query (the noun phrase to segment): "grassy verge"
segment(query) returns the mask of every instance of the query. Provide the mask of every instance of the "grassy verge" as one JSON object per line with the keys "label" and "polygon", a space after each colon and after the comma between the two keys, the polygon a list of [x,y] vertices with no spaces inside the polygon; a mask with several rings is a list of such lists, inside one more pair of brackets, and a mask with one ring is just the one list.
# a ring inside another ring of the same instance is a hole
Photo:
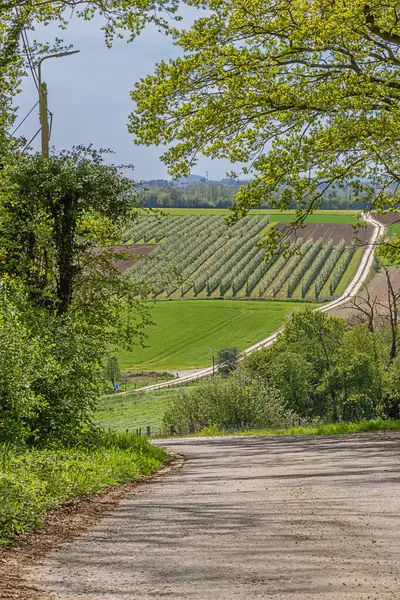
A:
{"label": "grassy verge", "polygon": [[347,434],[374,431],[400,431],[400,420],[386,420],[378,419],[376,420],[366,420],[356,423],[350,423],[344,422],[333,424],[323,424],[315,426],[301,427],[293,427],[286,429],[265,429],[247,430],[238,432],[228,431],[223,432],[214,427],[209,427],[194,435],[201,436],[225,436],[234,434],[241,436],[245,435],[280,436],[323,436]]}
{"label": "grassy verge", "polygon": [[94,448],[79,447],[56,449],[19,450],[0,445],[0,546],[10,545],[17,536],[41,527],[44,512],[55,508],[77,496],[101,492],[110,486],[135,480],[140,477],[154,473],[166,459],[166,454],[162,449],[151,446],[146,440],[129,434],[124,435],[112,433],[100,436]]}

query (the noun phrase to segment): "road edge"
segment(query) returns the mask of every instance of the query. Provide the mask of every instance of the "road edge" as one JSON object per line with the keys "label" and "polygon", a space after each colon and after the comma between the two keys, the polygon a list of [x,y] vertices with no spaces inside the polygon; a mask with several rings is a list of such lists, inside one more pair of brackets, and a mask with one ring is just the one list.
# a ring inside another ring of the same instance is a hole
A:
{"label": "road edge", "polygon": [[55,509],[45,513],[43,518],[44,526],[39,530],[27,533],[17,539],[15,546],[0,549],[0,600],[48,600],[52,598],[35,587],[29,576],[29,571],[41,561],[45,555],[85,532],[109,513],[128,495],[143,490],[144,486],[148,486],[181,470],[185,461],[185,457],[168,449],[164,449],[168,452],[168,463],[153,475],[141,477],[134,481],[113,486],[98,494],[79,496]]}

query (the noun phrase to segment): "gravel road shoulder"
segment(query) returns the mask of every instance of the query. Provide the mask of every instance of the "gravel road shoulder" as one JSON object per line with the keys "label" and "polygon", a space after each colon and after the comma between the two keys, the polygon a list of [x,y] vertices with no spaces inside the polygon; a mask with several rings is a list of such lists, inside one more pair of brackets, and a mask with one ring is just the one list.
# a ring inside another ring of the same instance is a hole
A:
{"label": "gravel road shoulder", "polygon": [[143,487],[123,499],[117,508],[84,534],[50,554],[30,571],[30,584],[53,597],[64,600],[146,600],[169,597],[179,600],[214,600],[270,598],[276,600],[399,599],[400,541],[399,530],[400,508],[400,434],[388,433],[322,438],[264,438],[256,437],[173,440],[161,443],[188,458],[181,470]]}

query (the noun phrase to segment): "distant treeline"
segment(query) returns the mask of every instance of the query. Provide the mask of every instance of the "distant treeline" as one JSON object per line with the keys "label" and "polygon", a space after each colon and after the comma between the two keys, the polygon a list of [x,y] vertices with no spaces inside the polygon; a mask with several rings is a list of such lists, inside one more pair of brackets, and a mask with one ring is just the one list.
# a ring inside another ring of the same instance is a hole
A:
{"label": "distant treeline", "polygon": [[[196,182],[185,184],[164,180],[153,180],[143,183],[143,201],[145,206],[152,208],[227,208],[233,204],[234,197],[238,190],[245,182],[210,182]],[[364,202],[353,198],[351,189],[330,189],[323,198],[321,209],[345,209],[362,210],[365,206]],[[268,204],[266,203],[259,208],[268,208]]]}

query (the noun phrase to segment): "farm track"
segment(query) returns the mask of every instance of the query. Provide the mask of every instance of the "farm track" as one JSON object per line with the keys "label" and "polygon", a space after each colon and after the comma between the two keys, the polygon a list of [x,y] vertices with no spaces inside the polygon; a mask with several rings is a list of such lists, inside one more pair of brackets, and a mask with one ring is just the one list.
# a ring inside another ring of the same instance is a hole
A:
{"label": "farm track", "polygon": [[[385,232],[385,226],[369,214],[366,218],[367,223],[371,226],[372,232],[365,249],[355,276],[347,288],[339,298],[322,306],[315,309],[316,311],[325,312],[336,309],[342,306],[358,293],[359,290],[366,279],[373,263],[374,255],[374,249],[376,241]],[[182,385],[201,378],[211,376],[213,372],[213,367],[208,367],[198,371],[197,373],[183,378],[179,378],[171,382],[167,382],[153,385],[134,390],[137,392],[149,391]],[[249,354],[262,348],[268,347],[275,342],[281,330],[281,328],[263,340],[253,345],[245,350],[243,354]]]}
{"label": "farm track", "polygon": [[34,587],[41,599],[76,600],[149,600],[168,597],[177,600],[254,600],[394,600],[399,598],[400,560],[400,543],[398,532],[400,505],[399,479],[400,435],[376,433],[322,438],[274,438],[252,437],[185,439],[160,442],[163,446],[185,456],[183,468],[143,485],[125,497],[113,511],[88,531],[48,555],[23,578],[25,585]]}

